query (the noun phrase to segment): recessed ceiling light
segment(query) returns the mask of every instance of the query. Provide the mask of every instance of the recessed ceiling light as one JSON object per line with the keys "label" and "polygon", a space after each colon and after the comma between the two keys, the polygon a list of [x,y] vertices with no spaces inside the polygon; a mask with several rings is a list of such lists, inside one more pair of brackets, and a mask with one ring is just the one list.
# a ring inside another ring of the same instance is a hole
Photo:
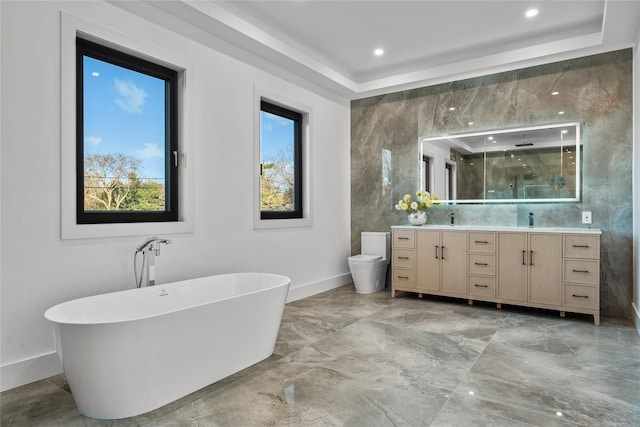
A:
{"label": "recessed ceiling light", "polygon": [[568,130],[563,130],[562,129],[561,134],[567,134],[568,132]]}
{"label": "recessed ceiling light", "polygon": [[376,48],[374,51],[374,55],[377,56],[382,56],[384,54],[384,50],[381,48]]}
{"label": "recessed ceiling light", "polygon": [[550,94],[554,96],[555,96],[559,94],[559,92],[557,91],[555,91]]}
{"label": "recessed ceiling light", "polygon": [[538,10],[536,9],[530,9],[526,11],[525,15],[527,18],[531,18],[536,16],[538,14]]}
{"label": "recessed ceiling light", "polygon": [[562,115],[566,112],[563,111],[558,112],[559,115]]}
{"label": "recessed ceiling light", "polygon": [[471,121],[469,122],[468,123],[469,127],[470,126],[474,125],[474,123],[475,122]]}
{"label": "recessed ceiling light", "polygon": [[455,111],[456,109],[456,107],[449,107],[449,111]]}

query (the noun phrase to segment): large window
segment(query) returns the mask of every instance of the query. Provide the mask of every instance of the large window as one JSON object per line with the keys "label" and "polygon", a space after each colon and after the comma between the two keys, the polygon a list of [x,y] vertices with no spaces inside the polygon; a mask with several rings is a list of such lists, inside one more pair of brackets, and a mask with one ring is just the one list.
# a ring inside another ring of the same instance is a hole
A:
{"label": "large window", "polygon": [[286,219],[303,217],[302,188],[302,114],[272,103],[262,100],[260,109],[260,219]]}
{"label": "large window", "polygon": [[173,70],[131,55],[79,38],[76,41],[76,130],[77,224],[178,221],[178,117],[177,72]]}

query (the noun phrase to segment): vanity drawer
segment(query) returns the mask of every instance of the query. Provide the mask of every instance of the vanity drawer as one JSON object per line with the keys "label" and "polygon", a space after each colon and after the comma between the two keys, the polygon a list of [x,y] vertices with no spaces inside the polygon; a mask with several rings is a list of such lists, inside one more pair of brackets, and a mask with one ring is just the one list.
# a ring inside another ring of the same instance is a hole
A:
{"label": "vanity drawer", "polygon": [[414,268],[415,253],[414,250],[408,249],[393,249],[393,258],[392,265],[395,267]]}
{"label": "vanity drawer", "polygon": [[495,232],[477,232],[473,231],[468,233],[468,250],[472,252],[476,252],[495,253]]}
{"label": "vanity drawer", "polygon": [[414,248],[415,241],[414,230],[393,230],[393,248]]}
{"label": "vanity drawer", "polygon": [[395,286],[404,288],[409,287],[415,287],[415,273],[413,269],[393,268],[392,285]]}
{"label": "vanity drawer", "polygon": [[597,285],[599,284],[599,261],[595,260],[569,260],[565,259],[563,263],[563,281],[568,282],[584,284]]}
{"label": "vanity drawer", "polygon": [[472,296],[485,297],[495,297],[495,277],[491,276],[482,276],[468,275],[468,295]]}
{"label": "vanity drawer", "polygon": [[468,254],[469,264],[469,268],[468,272],[471,274],[480,274],[495,275],[495,255],[491,254]]}
{"label": "vanity drawer", "polygon": [[588,309],[598,310],[598,287],[592,286],[587,286],[564,284],[564,295],[563,304],[564,306]]}
{"label": "vanity drawer", "polygon": [[592,259],[600,259],[600,236],[594,235],[564,234],[564,251],[563,256],[569,258]]}

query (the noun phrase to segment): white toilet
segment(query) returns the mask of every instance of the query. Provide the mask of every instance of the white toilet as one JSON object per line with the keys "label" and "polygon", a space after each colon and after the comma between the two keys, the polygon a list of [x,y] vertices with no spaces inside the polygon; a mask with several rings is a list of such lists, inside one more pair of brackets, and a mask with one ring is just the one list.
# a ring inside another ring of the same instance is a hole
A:
{"label": "white toilet", "polygon": [[349,257],[348,262],[351,274],[355,287],[357,293],[364,294],[374,293],[385,288],[387,268],[390,261],[390,232],[361,232],[361,250],[362,254]]}

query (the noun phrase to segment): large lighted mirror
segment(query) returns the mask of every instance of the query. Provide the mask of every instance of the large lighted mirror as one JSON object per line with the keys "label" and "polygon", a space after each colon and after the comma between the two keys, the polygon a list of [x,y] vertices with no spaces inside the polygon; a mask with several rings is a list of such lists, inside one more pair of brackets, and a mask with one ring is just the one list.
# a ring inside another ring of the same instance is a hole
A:
{"label": "large lighted mirror", "polygon": [[420,189],[429,191],[447,202],[456,203],[561,202],[580,201],[580,171],[581,157],[580,126],[578,122],[565,123],[506,129],[432,137],[420,137]]}

